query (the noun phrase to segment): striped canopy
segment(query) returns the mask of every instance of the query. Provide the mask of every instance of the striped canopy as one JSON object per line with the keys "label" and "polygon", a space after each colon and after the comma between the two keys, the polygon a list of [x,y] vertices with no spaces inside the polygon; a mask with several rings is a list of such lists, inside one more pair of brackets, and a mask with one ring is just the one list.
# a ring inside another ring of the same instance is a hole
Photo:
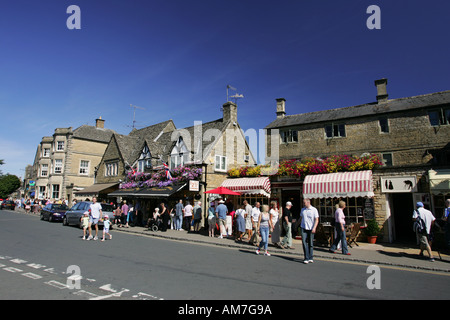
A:
{"label": "striped canopy", "polygon": [[231,190],[245,194],[261,194],[267,197],[270,197],[271,189],[270,181],[268,177],[257,177],[253,178],[244,178],[228,179],[223,182],[221,186],[225,187]]}
{"label": "striped canopy", "polygon": [[368,170],[362,171],[343,172],[314,175],[310,175],[306,176],[303,185],[303,198],[312,198],[357,197],[373,197],[374,195],[372,185],[372,171]]}

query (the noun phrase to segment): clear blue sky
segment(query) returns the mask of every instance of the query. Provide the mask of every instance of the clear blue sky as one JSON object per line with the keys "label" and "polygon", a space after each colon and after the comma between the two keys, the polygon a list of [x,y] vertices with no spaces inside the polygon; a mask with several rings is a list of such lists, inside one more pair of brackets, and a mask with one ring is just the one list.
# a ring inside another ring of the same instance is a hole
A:
{"label": "clear blue sky", "polygon": [[[266,1],[262,0],[163,0],[159,1],[141,0],[27,0],[2,0],[0,8],[0,104],[2,121],[0,127],[0,159],[6,160],[0,170],[23,177],[25,165],[33,163],[36,148],[42,137],[52,135],[56,127],[77,127],[84,124],[94,125],[96,117],[102,116],[107,127],[126,135],[130,130],[133,114],[130,104],[146,108],[136,112],[138,126],[149,125],[172,118],[178,128],[192,126],[196,119],[205,122],[221,118],[220,107],[226,100],[226,85],[230,84],[245,96],[238,101],[238,120],[244,130],[265,128],[275,117],[276,98],[285,97],[288,115],[368,103],[376,100],[375,78],[389,78],[388,91],[390,99],[450,90],[450,2],[446,0],[417,1],[413,0]],[[81,30],[68,30],[66,8],[73,3],[81,8]],[[381,8],[381,30],[369,30],[366,26],[367,8],[374,4]]]}

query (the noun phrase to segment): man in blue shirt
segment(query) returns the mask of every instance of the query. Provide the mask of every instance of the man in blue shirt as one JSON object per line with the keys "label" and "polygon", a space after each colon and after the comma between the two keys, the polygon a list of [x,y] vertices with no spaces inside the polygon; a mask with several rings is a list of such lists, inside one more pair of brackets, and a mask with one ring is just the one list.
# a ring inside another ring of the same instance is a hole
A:
{"label": "man in blue shirt", "polygon": [[221,200],[220,199],[219,204],[216,209],[216,218],[218,222],[220,233],[219,237],[217,237],[221,239],[223,238],[223,234],[225,234],[225,225],[226,217],[228,210],[226,205],[225,205],[223,200]]}

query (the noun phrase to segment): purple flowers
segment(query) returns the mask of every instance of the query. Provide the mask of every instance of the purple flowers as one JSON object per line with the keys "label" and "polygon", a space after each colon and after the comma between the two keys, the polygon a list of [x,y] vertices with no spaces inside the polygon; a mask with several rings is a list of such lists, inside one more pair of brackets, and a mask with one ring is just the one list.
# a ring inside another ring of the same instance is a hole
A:
{"label": "purple flowers", "polygon": [[153,173],[134,172],[129,172],[127,175],[127,182],[121,184],[119,188],[124,189],[146,187],[165,187],[170,185],[197,179],[202,175],[203,171],[201,168],[194,167],[188,166],[179,166],[171,171],[172,179],[168,180],[166,177],[165,169],[163,168]]}

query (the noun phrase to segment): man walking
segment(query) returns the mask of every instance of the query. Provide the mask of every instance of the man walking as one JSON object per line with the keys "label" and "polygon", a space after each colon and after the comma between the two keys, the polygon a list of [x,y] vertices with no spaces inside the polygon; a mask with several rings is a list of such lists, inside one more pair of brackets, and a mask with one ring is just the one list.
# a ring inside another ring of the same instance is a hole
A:
{"label": "man walking", "polygon": [[429,255],[429,261],[435,261],[433,256],[429,242],[430,240],[431,228],[435,222],[435,218],[432,213],[428,210],[424,208],[423,202],[417,202],[416,204],[417,210],[414,211],[413,216],[413,221],[416,221],[418,219],[423,219],[425,226],[425,230],[421,233],[418,232],[418,230],[415,230],[419,240],[420,247],[420,251],[419,255],[423,257],[423,251],[426,250]]}
{"label": "man walking", "polygon": [[292,212],[291,214],[292,203],[289,201],[287,201],[282,216],[282,222],[285,233],[285,235],[280,245],[281,248],[288,247],[286,248],[292,249],[292,233],[291,229],[292,223]]}
{"label": "man walking", "polygon": [[300,214],[301,224],[302,244],[305,258],[304,261],[305,264],[313,262],[313,246],[314,236],[318,223],[319,215],[317,209],[311,205],[310,200],[306,198],[303,200],[304,206],[302,209]]}
{"label": "man walking", "polygon": [[258,224],[260,213],[261,215],[260,208],[260,203],[258,202],[256,202],[254,207],[251,212],[253,230],[252,231],[252,235],[249,241],[249,243],[254,245],[257,246],[258,244]]}
{"label": "man walking", "polygon": [[182,226],[184,207],[182,201],[182,199],[181,198],[177,204],[176,203],[175,210],[176,210],[175,215],[175,230],[182,230]]}
{"label": "man walking", "polygon": [[[97,202],[97,198],[93,196],[93,202],[90,206],[90,214],[88,227],[89,231],[89,236],[86,240],[98,240],[98,225],[99,219],[101,219],[103,214],[101,204]],[[92,229],[91,227],[93,223],[95,227],[95,236],[93,239],[92,234]]]}
{"label": "man walking", "polygon": [[216,209],[216,219],[219,226],[219,230],[220,234],[218,238],[222,239],[224,234],[226,234],[225,229],[226,216],[228,211],[228,210],[222,199],[221,201],[220,199],[219,204]]}

